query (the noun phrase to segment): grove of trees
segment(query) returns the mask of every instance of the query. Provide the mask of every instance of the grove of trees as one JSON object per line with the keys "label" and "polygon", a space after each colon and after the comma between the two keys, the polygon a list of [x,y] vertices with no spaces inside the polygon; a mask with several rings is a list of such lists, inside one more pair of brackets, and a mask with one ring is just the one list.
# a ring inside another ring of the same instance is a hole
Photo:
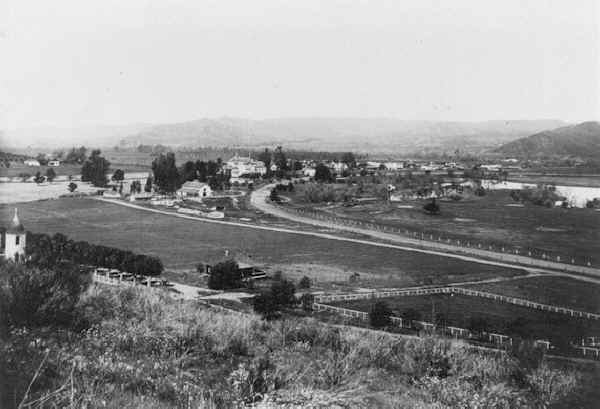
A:
{"label": "grove of trees", "polygon": [[110,162],[101,156],[101,151],[97,149],[92,151],[90,156],[83,164],[81,172],[82,177],[82,181],[91,183],[95,186],[102,187],[106,186],[108,181],[106,175],[108,173],[110,166]]}
{"label": "grove of trees", "polygon": [[51,268],[68,263],[80,264],[116,269],[138,275],[156,276],[161,274],[163,270],[163,265],[160,259],[154,256],[139,254],[117,248],[91,244],[85,241],[75,241],[60,233],[56,233],[52,236],[44,233],[35,233],[27,232],[26,253],[29,264],[42,268]]}

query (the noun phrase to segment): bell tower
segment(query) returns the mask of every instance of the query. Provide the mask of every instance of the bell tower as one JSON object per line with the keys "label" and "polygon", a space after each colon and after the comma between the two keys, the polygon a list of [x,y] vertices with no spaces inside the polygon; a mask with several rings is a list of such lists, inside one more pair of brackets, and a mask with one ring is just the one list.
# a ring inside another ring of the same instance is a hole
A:
{"label": "bell tower", "polygon": [[17,262],[25,260],[26,234],[25,229],[19,218],[17,209],[15,208],[14,216],[5,234],[5,251],[4,255],[5,259]]}

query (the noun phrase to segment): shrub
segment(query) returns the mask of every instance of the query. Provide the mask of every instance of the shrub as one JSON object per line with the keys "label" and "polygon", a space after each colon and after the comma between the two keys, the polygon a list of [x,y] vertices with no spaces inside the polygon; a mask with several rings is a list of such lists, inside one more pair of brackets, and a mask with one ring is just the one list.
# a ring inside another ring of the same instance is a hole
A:
{"label": "shrub", "polygon": [[90,278],[73,268],[64,267],[61,271],[46,269],[39,269],[21,265],[5,264],[0,267],[0,323],[6,328],[10,326],[21,326],[34,327],[44,325],[52,326],[56,325],[63,326],[72,324],[76,317],[76,307],[81,295],[89,285]]}
{"label": "shrub", "polygon": [[377,328],[382,328],[391,325],[391,311],[387,303],[383,301],[379,301],[374,303],[369,314],[369,320],[372,327]]}
{"label": "shrub", "polygon": [[303,289],[307,289],[311,287],[311,281],[309,277],[305,276],[303,276],[300,280],[298,286],[299,288]]}
{"label": "shrub", "polygon": [[220,290],[238,288],[242,286],[242,277],[238,263],[231,259],[215,264],[210,270],[208,280],[208,287],[212,289]]}
{"label": "shrub", "polygon": [[435,215],[440,213],[440,207],[435,198],[434,198],[423,206],[423,208],[426,213],[429,214]]}
{"label": "shrub", "polygon": [[314,297],[312,294],[306,293],[300,297],[300,302],[302,306],[302,309],[307,312],[312,312],[313,309]]}
{"label": "shrub", "polygon": [[295,296],[295,286],[291,281],[285,280],[281,280],[279,281],[274,281],[268,291],[264,291],[255,297],[253,306],[255,311],[261,314],[264,318],[269,319],[278,318],[282,309],[292,307],[297,304],[297,300]]}

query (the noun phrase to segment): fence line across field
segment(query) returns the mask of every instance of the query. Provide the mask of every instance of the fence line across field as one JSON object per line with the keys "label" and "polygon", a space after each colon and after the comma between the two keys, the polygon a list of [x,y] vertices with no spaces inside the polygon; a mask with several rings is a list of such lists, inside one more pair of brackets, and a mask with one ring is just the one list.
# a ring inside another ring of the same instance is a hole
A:
{"label": "fence line across field", "polygon": [[[318,312],[331,312],[344,317],[355,318],[367,322],[370,315],[366,312],[315,302],[313,305],[313,309]],[[487,332],[483,332],[482,336],[488,341],[498,346],[513,345],[513,339],[507,335]],[[600,359],[600,348],[596,347],[573,345],[573,348],[586,358],[590,358]],[[473,332],[465,328],[448,326],[444,329],[449,332],[452,337],[469,339],[473,336]],[[407,328],[408,321],[405,323],[401,317],[391,316],[390,319],[393,324],[401,328]],[[534,340],[534,345],[550,350],[551,344],[548,340]],[[418,324],[425,330],[434,330],[435,327],[433,323],[422,321],[412,321]]]}
{"label": "fence line across field", "polygon": [[[367,228],[373,230],[382,232],[400,234],[412,238],[424,241],[455,245],[460,247],[491,251],[498,254],[501,260],[513,262],[518,261],[515,257],[511,257],[511,255],[531,258],[534,260],[540,260],[567,265],[572,269],[579,271],[578,266],[592,268],[592,258],[581,260],[581,257],[569,256],[562,254],[550,254],[550,252],[542,249],[532,248],[525,250],[518,248],[510,248],[504,245],[497,245],[473,242],[454,238],[443,237],[438,234],[420,232],[384,225],[379,225],[374,223],[332,216],[304,209],[299,209],[284,207],[280,207],[283,209],[305,215],[314,219],[330,222],[331,227],[338,225],[353,227]],[[583,270],[579,272],[587,272]]]}
{"label": "fence line across field", "polygon": [[315,301],[319,303],[365,299],[373,299],[400,296],[416,296],[421,295],[452,294],[480,297],[508,303],[519,306],[558,313],[574,317],[578,317],[597,320],[600,320],[600,314],[586,312],[569,308],[540,303],[519,298],[506,296],[492,293],[452,286],[453,287],[444,287],[413,289],[404,289],[363,293],[324,295],[315,296]]}

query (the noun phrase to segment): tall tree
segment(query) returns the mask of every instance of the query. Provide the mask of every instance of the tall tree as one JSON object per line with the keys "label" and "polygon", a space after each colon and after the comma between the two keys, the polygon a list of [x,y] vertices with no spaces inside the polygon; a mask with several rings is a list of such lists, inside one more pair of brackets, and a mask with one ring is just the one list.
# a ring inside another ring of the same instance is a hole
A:
{"label": "tall tree", "polygon": [[92,151],[91,155],[83,164],[81,173],[83,182],[91,182],[95,186],[104,187],[107,183],[107,179],[106,175],[110,167],[110,162],[101,156],[101,151],[98,149]]}
{"label": "tall tree", "polygon": [[267,174],[270,173],[271,159],[271,153],[268,148],[264,148],[266,149],[262,152],[258,154],[258,160],[264,163],[265,166],[267,170]]}
{"label": "tall tree", "polygon": [[124,180],[124,171],[120,169],[116,169],[112,177],[111,176],[111,180],[116,182],[120,182]]}
{"label": "tall tree", "polygon": [[176,166],[175,155],[171,152],[165,154],[160,154],[159,157],[155,158],[152,164],[152,168],[154,176],[154,181],[160,191],[166,193],[173,193],[180,187],[180,179],[179,172]]}
{"label": "tall tree", "polygon": [[273,161],[274,163],[277,167],[279,172],[284,172],[288,170],[287,159],[282,147],[283,146],[278,146],[275,150],[273,154]]}
{"label": "tall tree", "polygon": [[48,168],[46,171],[46,179],[50,182],[52,182],[56,177],[56,173],[53,168]]}
{"label": "tall tree", "polygon": [[320,163],[316,166],[315,171],[315,180],[319,182],[330,182],[332,179],[331,171],[330,170],[325,164],[321,163]]}
{"label": "tall tree", "polygon": [[356,160],[355,155],[351,152],[347,152],[342,155],[341,160],[344,163],[350,168],[352,169],[353,168],[356,166]]}
{"label": "tall tree", "polygon": [[183,182],[196,180],[197,176],[196,169],[196,165],[195,163],[191,161],[186,161],[188,162],[185,162],[180,171],[182,180]]}

